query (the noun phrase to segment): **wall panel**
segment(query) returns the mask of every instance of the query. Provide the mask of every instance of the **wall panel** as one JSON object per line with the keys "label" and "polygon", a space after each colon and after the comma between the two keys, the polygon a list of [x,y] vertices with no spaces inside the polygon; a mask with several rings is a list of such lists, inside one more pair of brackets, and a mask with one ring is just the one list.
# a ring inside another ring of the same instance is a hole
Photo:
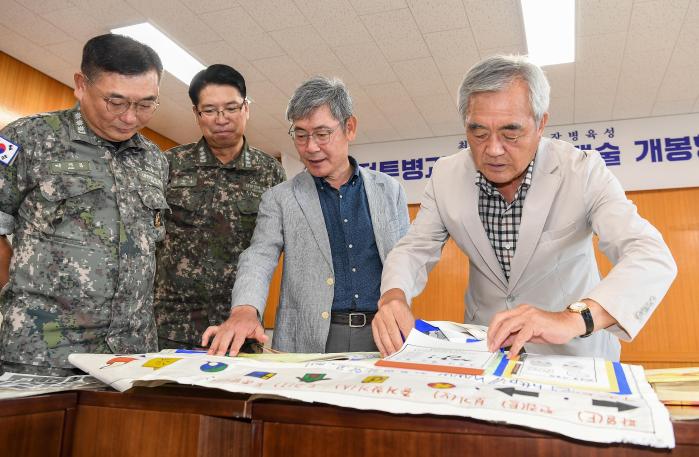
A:
{"label": "wall panel", "polygon": [[[697,282],[699,275],[699,214],[696,209],[699,199],[699,188],[630,192],[627,195],[637,206],[641,215],[650,221],[662,234],[675,258],[678,268],[678,275],[670,290],[637,338],[632,343],[622,343],[622,360],[635,363],[651,362],[656,363],[664,362],[683,365],[699,365],[699,333],[695,330],[699,321],[699,286]],[[598,256],[598,263],[603,274],[609,271],[611,264],[602,256]]]}
{"label": "wall panel", "polygon": [[[0,51],[0,128],[20,117],[38,113],[64,109],[72,107],[76,102],[73,93],[73,89]],[[177,143],[145,127],[141,133],[164,150],[177,145]],[[77,71],[80,62],[75,62]]]}

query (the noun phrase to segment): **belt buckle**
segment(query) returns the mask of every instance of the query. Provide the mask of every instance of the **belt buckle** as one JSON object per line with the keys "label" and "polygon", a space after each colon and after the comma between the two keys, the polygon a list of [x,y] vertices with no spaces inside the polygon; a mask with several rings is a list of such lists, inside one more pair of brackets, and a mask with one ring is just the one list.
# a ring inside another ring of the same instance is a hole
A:
{"label": "belt buckle", "polygon": [[[364,313],[349,313],[349,327],[354,328],[360,328],[365,326],[366,324],[366,314]],[[360,324],[362,325],[357,325],[353,324],[353,319],[352,321],[353,316],[362,316],[364,321]]]}

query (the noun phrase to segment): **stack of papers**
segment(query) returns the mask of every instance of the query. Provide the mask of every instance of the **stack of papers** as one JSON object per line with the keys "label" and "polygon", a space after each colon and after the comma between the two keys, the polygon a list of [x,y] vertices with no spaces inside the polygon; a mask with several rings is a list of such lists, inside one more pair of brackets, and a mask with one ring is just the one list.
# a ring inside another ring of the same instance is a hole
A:
{"label": "stack of papers", "polygon": [[107,387],[102,382],[91,376],[77,376],[63,377],[43,376],[27,374],[22,374],[6,372],[0,378],[0,399],[17,398],[71,390],[90,389],[98,389]]}
{"label": "stack of papers", "polygon": [[646,370],[645,373],[648,380],[652,385],[660,400],[667,405],[699,406],[699,367],[688,367],[684,368],[675,368]]}

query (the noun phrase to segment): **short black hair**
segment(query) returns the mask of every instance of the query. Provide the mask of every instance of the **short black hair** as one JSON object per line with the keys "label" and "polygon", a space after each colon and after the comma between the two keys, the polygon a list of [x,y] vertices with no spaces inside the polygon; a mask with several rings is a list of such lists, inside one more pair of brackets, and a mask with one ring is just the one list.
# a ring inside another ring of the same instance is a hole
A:
{"label": "short black hair", "polygon": [[224,64],[214,64],[197,73],[193,78],[190,84],[188,92],[190,98],[194,106],[197,106],[199,102],[199,96],[203,88],[210,84],[234,86],[240,93],[243,98],[246,98],[246,87],[244,78],[236,69]]}
{"label": "short black hair", "polygon": [[84,46],[81,65],[81,72],[91,80],[96,79],[101,72],[108,72],[131,76],[144,74],[152,70],[157,72],[159,81],[163,71],[163,66],[160,58],[156,52],[150,47],[129,37],[115,34],[105,34],[91,38]]}

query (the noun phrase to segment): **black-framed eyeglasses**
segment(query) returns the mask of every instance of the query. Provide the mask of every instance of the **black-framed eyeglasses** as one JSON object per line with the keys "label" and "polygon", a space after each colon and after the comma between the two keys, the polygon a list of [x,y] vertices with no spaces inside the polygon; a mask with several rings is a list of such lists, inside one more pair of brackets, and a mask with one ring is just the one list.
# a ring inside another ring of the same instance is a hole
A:
{"label": "black-framed eyeglasses", "polygon": [[333,134],[343,123],[338,123],[338,125],[333,128],[320,128],[310,133],[301,129],[295,129],[293,125],[290,128],[288,133],[292,138],[295,144],[303,147],[309,143],[311,137],[317,145],[325,145],[330,141]]}
{"label": "black-framed eyeglasses", "polygon": [[[101,97],[105,102],[107,111],[113,114],[118,115],[124,114],[134,106],[137,115],[150,115],[158,108],[159,104],[158,100],[147,99],[136,101],[132,101],[126,98],[117,96],[115,97],[108,97],[101,93]],[[84,75],[85,79],[99,92],[101,92],[90,78]]]}
{"label": "black-framed eyeglasses", "polygon": [[198,115],[203,119],[211,120],[217,118],[220,114],[227,118],[232,118],[242,112],[243,108],[252,101],[246,97],[241,104],[229,104],[222,108],[208,107],[201,110],[197,110]]}

